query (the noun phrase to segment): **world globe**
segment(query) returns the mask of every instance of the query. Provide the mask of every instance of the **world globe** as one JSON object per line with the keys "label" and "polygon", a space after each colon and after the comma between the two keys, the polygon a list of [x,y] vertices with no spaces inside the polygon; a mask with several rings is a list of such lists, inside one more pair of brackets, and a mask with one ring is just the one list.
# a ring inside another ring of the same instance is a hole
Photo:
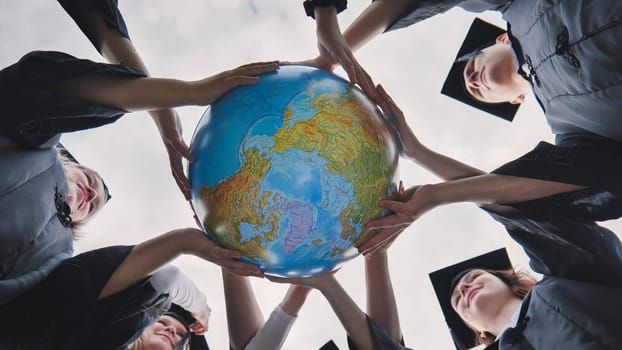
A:
{"label": "world globe", "polygon": [[395,140],[375,105],[355,86],[327,71],[305,66],[286,65],[273,72],[261,75],[258,83],[235,88],[206,109],[195,131],[190,148],[195,158],[188,168],[193,206],[208,236],[223,247],[242,252],[243,261],[256,265],[266,274],[283,277],[303,277],[331,271],[344,262],[357,256],[356,246],[375,233],[365,228],[367,222],[384,214],[377,202],[396,191],[398,153]]}

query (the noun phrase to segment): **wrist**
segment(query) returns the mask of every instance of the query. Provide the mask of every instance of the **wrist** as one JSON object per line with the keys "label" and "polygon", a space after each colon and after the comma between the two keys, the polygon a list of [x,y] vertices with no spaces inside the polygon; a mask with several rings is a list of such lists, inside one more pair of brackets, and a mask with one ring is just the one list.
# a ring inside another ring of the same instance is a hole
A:
{"label": "wrist", "polygon": [[375,251],[364,256],[366,266],[370,267],[381,266],[386,266],[388,263],[388,255],[386,250],[380,249],[375,250]]}
{"label": "wrist", "polygon": [[335,15],[340,12],[346,9],[347,5],[347,0],[305,0],[303,4],[306,15],[315,19],[317,15],[316,9],[330,8],[334,10]]}
{"label": "wrist", "polygon": [[291,285],[290,289],[288,291],[288,295],[291,295],[295,297],[301,297],[306,298],[307,296],[313,288],[307,286],[301,285]]}
{"label": "wrist", "polygon": [[456,202],[459,202],[458,198],[455,195],[459,193],[453,189],[453,185],[452,181],[447,181],[439,183],[435,184],[429,184],[423,185],[418,189],[418,193],[420,198],[425,198],[427,205],[428,209],[434,208],[438,206]]}
{"label": "wrist", "polygon": [[334,273],[326,273],[326,274],[319,276],[312,287],[317,290],[324,294],[331,289],[330,287],[336,283],[338,283],[335,278],[333,274]]}
{"label": "wrist", "polygon": [[202,105],[201,96],[201,92],[200,94],[201,89],[200,87],[201,81],[183,81],[181,87],[181,88],[185,95],[188,99],[187,104],[190,105],[196,105],[194,106]]}
{"label": "wrist", "polygon": [[200,249],[209,239],[200,231],[196,229],[186,229],[179,233],[179,237],[175,240],[181,244],[181,251],[185,254],[189,254],[196,255],[202,249]]}
{"label": "wrist", "polygon": [[337,23],[337,12],[335,6],[320,7],[318,6],[313,9],[314,17],[318,26],[322,26],[326,23]]}
{"label": "wrist", "polygon": [[425,159],[429,157],[430,149],[426,147],[420,142],[417,139],[410,148],[403,150],[403,156],[411,160],[417,164],[421,166],[425,166]]}
{"label": "wrist", "polygon": [[287,314],[295,318],[305,302],[308,295],[312,288],[298,285],[291,285],[286,294],[283,300],[280,304],[281,309]]}

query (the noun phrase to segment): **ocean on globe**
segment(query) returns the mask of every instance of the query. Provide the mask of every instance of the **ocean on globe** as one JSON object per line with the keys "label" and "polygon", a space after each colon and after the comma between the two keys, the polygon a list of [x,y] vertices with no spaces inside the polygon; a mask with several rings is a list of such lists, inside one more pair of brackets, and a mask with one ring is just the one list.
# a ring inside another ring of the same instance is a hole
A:
{"label": "ocean on globe", "polygon": [[190,148],[196,160],[188,166],[193,205],[209,236],[224,247],[240,251],[244,261],[257,265],[266,274],[284,277],[303,277],[331,271],[344,262],[357,256],[356,246],[375,232],[364,229],[367,221],[384,215],[377,202],[396,191],[398,153],[393,136],[376,107],[357,87],[327,71],[305,66],[286,65],[273,72],[261,75],[258,83],[236,88],[222,97],[205,111],[195,131]]}

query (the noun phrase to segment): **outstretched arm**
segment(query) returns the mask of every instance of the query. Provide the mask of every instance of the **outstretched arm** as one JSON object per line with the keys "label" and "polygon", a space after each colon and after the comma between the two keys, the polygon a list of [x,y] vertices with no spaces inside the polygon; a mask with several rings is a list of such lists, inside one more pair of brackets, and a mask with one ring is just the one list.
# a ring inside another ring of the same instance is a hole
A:
{"label": "outstretched arm", "polygon": [[230,90],[238,86],[252,84],[258,81],[258,75],[275,70],[278,66],[278,62],[259,62],[241,66],[198,81],[183,81],[174,79],[158,78],[124,78],[93,76],[86,76],[68,80],[61,83],[56,87],[57,91],[63,94],[78,97],[93,102],[112,106],[129,111],[149,110],[167,108],[186,105],[207,105],[212,103]]}
{"label": "outstretched arm", "polygon": [[122,290],[146,277],[181,254],[191,254],[217,264],[229,270],[239,274],[248,275],[263,276],[258,268],[252,265],[239,262],[234,259],[242,257],[239,252],[220,247],[207,238],[202,231],[192,228],[173,230],[137,245],[136,245],[128,255],[113,273],[99,295],[99,299],[105,298]]}
{"label": "outstretched arm", "polygon": [[225,299],[230,348],[233,350],[243,350],[249,342],[264,323],[264,319],[254,294],[250,281],[246,278],[227,271],[223,269],[222,274]]}
{"label": "outstretched arm", "polygon": [[372,253],[365,256],[366,287],[367,309],[367,314],[381,326],[391,338],[399,342],[401,341],[402,337],[397,305],[388,266],[388,256],[387,249],[397,237],[397,235],[382,244],[382,246],[377,249]]}
{"label": "outstretched arm", "polygon": [[343,34],[346,42],[353,51],[356,51],[374,38],[388,29],[390,25],[394,23],[411,9],[418,7],[419,1],[405,0],[375,0],[350,24]]}
{"label": "outstretched arm", "polygon": [[382,87],[378,85],[379,104],[382,109],[384,118],[394,129],[399,138],[402,155],[430,171],[447,182],[433,186],[438,189],[435,193],[438,204],[445,204],[454,202],[469,201],[484,204],[504,204],[520,202],[548,196],[581,188],[580,186],[557,182],[510,176],[490,174],[427,148],[417,139],[401,111]]}
{"label": "outstretched arm", "polygon": [[251,340],[244,349],[248,350],[281,349],[296,319],[298,314],[304,303],[311,289],[304,286],[294,285],[290,285],[287,292],[279,306],[274,309],[268,319],[255,334]]}

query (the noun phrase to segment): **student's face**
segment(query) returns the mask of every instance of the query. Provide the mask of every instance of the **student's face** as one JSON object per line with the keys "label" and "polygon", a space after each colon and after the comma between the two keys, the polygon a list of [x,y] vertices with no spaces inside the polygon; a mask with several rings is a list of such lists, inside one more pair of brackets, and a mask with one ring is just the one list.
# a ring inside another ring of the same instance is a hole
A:
{"label": "student's face", "polygon": [[172,350],[187,333],[186,329],[183,324],[176,319],[167,315],[160,317],[156,323],[145,329],[141,337],[143,341],[143,345],[142,349],[147,350]]}
{"label": "student's face", "polygon": [[463,73],[465,86],[469,94],[475,99],[483,102],[492,103],[509,102],[514,104],[523,102],[525,95],[530,91],[530,87],[527,81],[522,78],[518,73],[518,67],[514,59],[511,47],[505,36],[500,36],[494,45],[484,48],[479,55],[469,60],[466,65]]}
{"label": "student's face", "polygon": [[502,280],[492,274],[485,271],[476,269],[469,272],[461,278],[452,293],[451,298],[451,305],[464,322],[478,330],[486,330],[486,325],[490,324],[495,321],[497,316],[503,307],[517,297],[512,292],[509,286],[505,284]]}
{"label": "student's face", "polygon": [[106,203],[106,197],[103,183],[99,175],[92,170],[82,166],[66,166],[65,173],[68,185],[68,192],[66,200],[71,210],[71,217],[74,222],[79,222],[84,221],[90,217],[100,209]]}

